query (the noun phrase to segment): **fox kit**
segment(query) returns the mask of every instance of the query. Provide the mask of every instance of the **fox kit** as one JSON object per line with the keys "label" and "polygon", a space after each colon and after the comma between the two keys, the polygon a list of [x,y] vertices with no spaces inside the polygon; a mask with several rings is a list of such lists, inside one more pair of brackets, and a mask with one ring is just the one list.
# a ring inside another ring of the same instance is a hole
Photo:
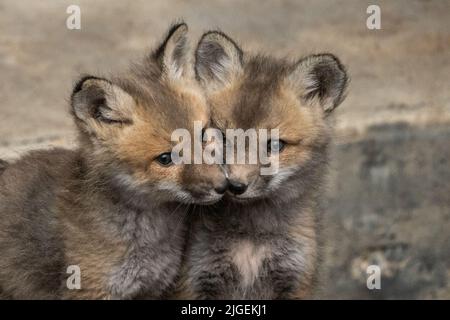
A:
{"label": "fox kit", "polygon": [[[201,121],[206,126],[210,118],[208,108],[193,76],[189,76],[186,40],[187,27],[184,23],[173,26],[161,46],[123,76],[107,79],[90,76],[84,77],[76,84],[71,99],[71,109],[79,134],[79,148],[73,151],[60,149],[32,152],[13,164],[0,163],[0,295],[9,298],[40,298],[125,299],[143,296],[151,298],[161,298],[171,286],[179,270],[185,236],[184,218],[189,204],[210,203],[221,199],[223,191],[217,192],[226,181],[222,172],[217,166],[187,165],[173,165],[171,157],[171,132],[178,128],[192,128],[193,121]],[[77,266],[80,272],[79,287],[66,286],[72,272],[67,274],[68,266]]]}
{"label": "fox kit", "polygon": [[279,139],[262,141],[267,147],[271,161],[275,161],[275,153],[279,162],[279,171],[271,175],[261,175],[262,164],[227,164],[229,184],[228,191],[221,204],[197,216],[193,221],[182,274],[177,292],[177,298],[224,299],[298,299],[311,297],[315,283],[319,252],[318,248],[320,213],[318,201],[327,163],[327,148],[330,141],[331,129],[325,116],[341,103],[347,83],[346,72],[336,57],[329,54],[310,55],[293,63],[264,56],[251,56],[242,51],[235,42],[223,33],[212,31],[204,34],[197,46],[195,66],[196,76],[204,88],[211,111],[213,124],[224,132],[228,129],[279,129]]}

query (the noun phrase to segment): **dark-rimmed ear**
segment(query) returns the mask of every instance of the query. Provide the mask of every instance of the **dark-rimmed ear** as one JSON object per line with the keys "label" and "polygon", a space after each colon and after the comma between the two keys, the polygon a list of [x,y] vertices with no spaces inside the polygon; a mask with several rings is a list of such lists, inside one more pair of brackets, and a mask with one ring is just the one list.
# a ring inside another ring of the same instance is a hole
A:
{"label": "dark-rimmed ear", "polygon": [[195,71],[197,79],[205,88],[217,89],[228,84],[243,72],[243,52],[236,42],[228,36],[220,31],[210,31],[203,34],[198,44],[195,54]]}
{"label": "dark-rimmed ear", "polygon": [[82,122],[86,126],[91,126],[95,124],[105,124],[109,125],[120,124],[129,124],[132,122],[131,118],[132,110],[135,105],[134,99],[121,88],[106,79],[88,75],[81,78],[75,86],[71,98],[72,114],[78,122]]}
{"label": "dark-rimmed ear", "polygon": [[163,42],[153,54],[153,58],[157,60],[161,67],[164,74],[168,77],[174,79],[178,79],[187,73],[188,63],[189,63],[188,54],[188,49],[189,49],[187,36],[188,28],[187,24],[183,22],[175,24],[170,28]]}
{"label": "dark-rimmed ear", "polygon": [[345,92],[348,82],[348,77],[345,69],[338,59],[333,54],[316,54],[304,58],[297,62],[293,70],[288,76],[288,80],[300,94],[303,101],[310,103],[317,100],[325,112],[328,113],[335,109],[341,103],[345,97]]}

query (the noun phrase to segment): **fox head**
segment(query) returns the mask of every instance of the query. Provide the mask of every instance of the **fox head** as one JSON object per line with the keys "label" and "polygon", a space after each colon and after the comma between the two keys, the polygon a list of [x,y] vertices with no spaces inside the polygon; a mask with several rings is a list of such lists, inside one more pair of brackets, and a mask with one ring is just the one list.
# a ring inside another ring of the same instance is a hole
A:
{"label": "fox head", "polygon": [[175,129],[184,128],[192,132],[194,121],[200,121],[204,127],[209,125],[210,113],[202,93],[192,75],[192,68],[189,64],[187,42],[187,25],[182,23],[172,27],[160,46],[140,64],[134,66],[124,75],[107,79],[93,76],[85,76],[76,84],[71,97],[72,113],[79,131],[81,148],[93,172],[115,186],[133,193],[133,198],[146,199],[155,203],[168,202],[197,203],[201,204],[218,201],[222,196],[226,179],[218,165],[174,165],[171,156],[171,151],[175,142],[171,141],[171,134]]}
{"label": "fox head", "polygon": [[[279,168],[271,175],[261,175],[261,169],[266,165],[258,161],[254,164],[227,164],[230,196],[236,201],[247,202],[252,200],[268,198],[280,201],[287,200],[300,193],[315,189],[320,182],[327,159],[327,148],[330,138],[330,130],[326,116],[342,102],[347,84],[346,71],[337,58],[330,54],[311,55],[294,62],[263,56],[253,56],[246,54],[229,36],[217,31],[204,33],[198,44],[195,54],[195,69],[196,77],[206,93],[207,101],[210,107],[213,124],[224,133],[228,129],[256,129],[279,130],[279,137],[271,140],[270,135],[263,141],[260,135],[258,145],[267,147],[268,163]],[[256,149],[246,148],[249,153]]]}

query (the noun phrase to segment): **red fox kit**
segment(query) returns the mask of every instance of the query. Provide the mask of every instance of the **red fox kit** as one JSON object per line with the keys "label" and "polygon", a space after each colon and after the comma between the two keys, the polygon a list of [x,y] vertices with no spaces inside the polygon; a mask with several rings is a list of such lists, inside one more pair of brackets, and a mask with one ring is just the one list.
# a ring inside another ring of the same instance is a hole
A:
{"label": "red fox kit", "polygon": [[318,226],[320,213],[318,207],[321,185],[326,168],[330,129],[325,116],[341,103],[347,83],[346,71],[336,57],[329,54],[307,56],[294,63],[265,56],[251,56],[242,51],[231,38],[220,32],[208,32],[200,39],[195,55],[195,69],[197,77],[204,88],[211,111],[213,124],[224,132],[228,129],[279,129],[279,139],[263,141],[273,161],[278,160],[278,172],[271,175],[261,175],[262,164],[227,164],[229,191],[221,204],[196,217],[193,221],[180,283],[177,294],[178,298],[225,299],[293,299],[310,297],[313,292],[318,260]]}
{"label": "red fox kit", "polygon": [[[173,26],[161,46],[123,76],[106,79],[90,76],[82,78],[75,87],[71,99],[71,111],[79,132],[79,149],[72,151],[60,149],[32,152],[13,164],[0,163],[0,296],[7,298],[40,298],[47,299],[70,298],[105,299],[109,298],[162,297],[171,286],[178,272],[184,243],[186,205],[194,203],[209,203],[221,199],[223,191],[218,192],[226,180],[218,166],[188,165],[171,165],[171,132],[178,128],[192,128],[193,121],[200,121],[207,126],[210,116],[203,95],[189,75],[186,40],[187,27],[184,23]],[[80,289],[69,289],[66,285],[68,266],[78,266],[80,271]]]}

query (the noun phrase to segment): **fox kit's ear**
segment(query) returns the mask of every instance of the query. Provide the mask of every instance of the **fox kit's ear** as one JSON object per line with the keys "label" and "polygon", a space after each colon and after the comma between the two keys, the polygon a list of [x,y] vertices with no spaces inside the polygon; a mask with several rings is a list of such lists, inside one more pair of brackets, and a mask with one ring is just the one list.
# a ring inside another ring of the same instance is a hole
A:
{"label": "fox kit's ear", "polygon": [[122,89],[105,79],[99,78],[92,76],[85,76],[76,84],[71,97],[72,114],[77,122],[87,129],[91,129],[95,130],[103,125],[116,125],[129,124],[132,122],[131,118],[132,110],[135,105],[134,99]]}
{"label": "fox kit's ear", "polygon": [[288,77],[288,81],[294,86],[296,90],[300,92],[302,100],[308,103],[316,99],[326,113],[330,112],[342,102],[345,96],[345,91],[348,82],[348,78],[345,69],[337,58],[330,54],[320,54],[308,56],[299,61],[295,66],[293,70]]}
{"label": "fox kit's ear", "polygon": [[153,57],[157,60],[161,67],[164,74],[169,78],[174,79],[178,79],[187,73],[188,63],[188,43],[187,38],[188,26],[184,23],[179,23],[171,27],[166,36],[165,39],[156,51],[154,52]]}
{"label": "fox kit's ear", "polygon": [[202,36],[198,44],[195,54],[195,69],[196,77],[205,88],[218,89],[228,84],[243,72],[243,52],[235,42],[229,37],[223,33],[218,31],[209,31]]}

